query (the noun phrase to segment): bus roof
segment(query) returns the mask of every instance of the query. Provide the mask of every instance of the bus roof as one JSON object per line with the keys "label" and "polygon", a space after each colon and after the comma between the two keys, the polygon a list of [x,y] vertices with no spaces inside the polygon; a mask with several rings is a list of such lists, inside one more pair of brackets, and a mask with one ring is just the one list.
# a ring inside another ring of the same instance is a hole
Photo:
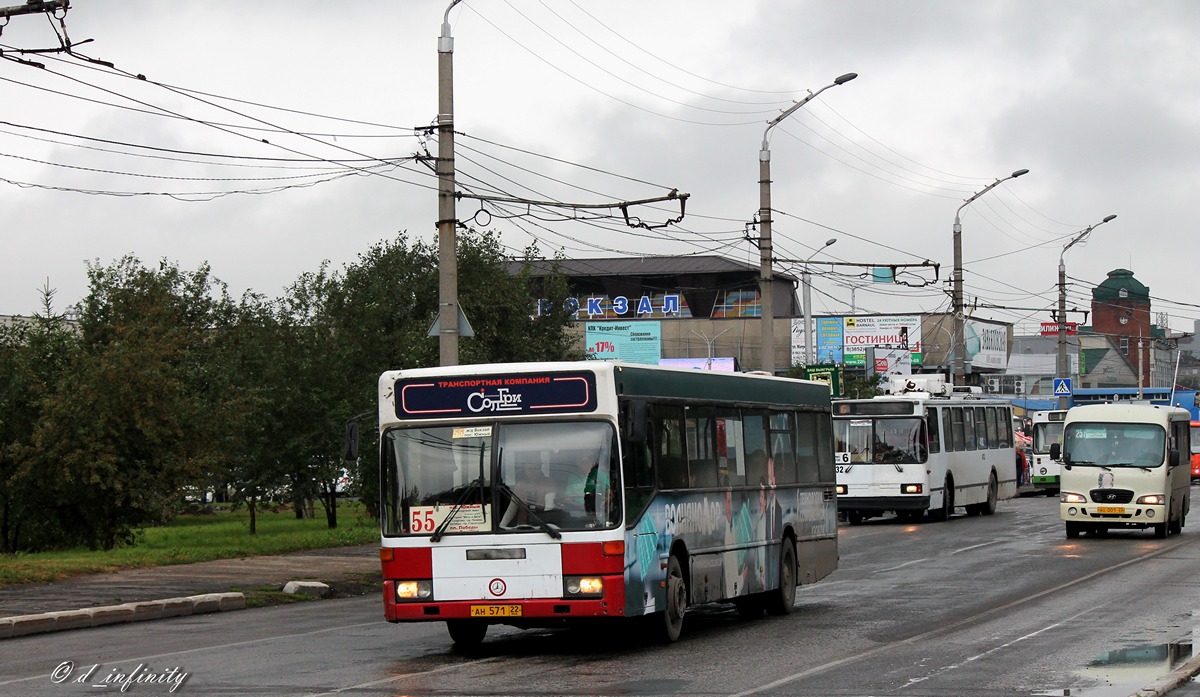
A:
{"label": "bus roof", "polygon": [[1072,407],[1067,414],[1067,421],[1149,422],[1154,423],[1164,423],[1177,420],[1192,420],[1188,410],[1164,405],[1113,403],[1114,404],[1094,404]]}

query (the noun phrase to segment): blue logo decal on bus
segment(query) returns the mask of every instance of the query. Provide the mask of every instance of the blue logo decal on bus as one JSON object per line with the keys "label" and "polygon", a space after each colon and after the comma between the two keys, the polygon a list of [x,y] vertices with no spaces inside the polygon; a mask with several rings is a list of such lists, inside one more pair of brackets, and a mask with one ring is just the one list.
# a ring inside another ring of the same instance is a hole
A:
{"label": "blue logo decal on bus", "polygon": [[541,414],[596,411],[595,375],[587,372],[509,375],[491,375],[472,377],[403,379],[395,382],[396,414],[399,418],[427,419],[498,415]]}

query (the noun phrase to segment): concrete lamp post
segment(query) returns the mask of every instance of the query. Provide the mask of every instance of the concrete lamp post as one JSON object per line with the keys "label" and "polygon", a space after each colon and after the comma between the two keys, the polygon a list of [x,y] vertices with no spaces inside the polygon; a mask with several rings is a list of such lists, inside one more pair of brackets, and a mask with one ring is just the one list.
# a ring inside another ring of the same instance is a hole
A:
{"label": "concrete lamp post", "polygon": [[962,279],[962,250],[960,214],[965,207],[989,191],[1005,181],[1021,176],[1029,172],[1029,169],[1020,169],[1003,178],[998,179],[970,197],[956,210],[953,226],[953,255],[954,259],[953,282],[954,363],[953,370],[953,385],[958,386],[965,384],[965,324]]}
{"label": "concrete lamp post", "polygon": [[814,362],[814,349],[811,322],[811,277],[807,263],[838,240],[830,237],[823,246],[814,251],[804,262],[802,273],[802,305],[805,343],[804,352],[804,361],[806,367]]}
{"label": "concrete lamp post", "polygon": [[808,95],[791,106],[769,122],[765,130],[759,155],[759,169],[760,205],[759,209],[760,289],[762,357],[761,370],[774,375],[775,370],[773,276],[771,189],[769,135],[772,128],[827,89],[844,84],[856,78],[857,73],[847,73],[838,77],[831,83]]}
{"label": "concrete lamp post", "polygon": [[[1095,228],[1118,217],[1114,214],[1106,217],[1101,221],[1082,230],[1069,242],[1063,247],[1060,257],[1058,268],[1058,306],[1057,321],[1058,325],[1057,360],[1057,374],[1059,378],[1069,378],[1069,369],[1067,357],[1066,340],[1067,325],[1066,320],[1066,287],[1065,254],[1071,247],[1085,239]],[[1068,396],[1058,396],[1058,409],[1068,409]]]}

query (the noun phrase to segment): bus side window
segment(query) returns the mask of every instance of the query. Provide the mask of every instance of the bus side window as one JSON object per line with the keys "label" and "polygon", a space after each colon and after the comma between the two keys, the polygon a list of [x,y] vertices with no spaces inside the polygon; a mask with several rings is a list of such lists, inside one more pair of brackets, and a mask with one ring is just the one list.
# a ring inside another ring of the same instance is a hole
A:
{"label": "bus side window", "polygon": [[773,466],[773,472],[768,471],[768,484],[792,484],[797,482],[796,443],[796,431],[794,414],[790,412],[772,412],[771,417],[771,462]]}
{"label": "bus side window", "polygon": [[[828,422],[821,414],[810,412],[798,412],[796,416],[797,424],[797,481],[803,483],[813,483],[821,481],[819,453],[821,452],[821,442],[819,437],[821,426]],[[845,451],[848,446],[843,443],[836,447],[840,451]]]}
{"label": "bus side window", "polygon": [[967,450],[967,444],[966,433],[963,414],[963,408],[955,406],[948,409],[951,415],[952,434],[953,438],[954,450],[959,452]]}
{"label": "bus side window", "polygon": [[936,408],[931,407],[928,411],[926,420],[928,439],[928,452],[931,454],[936,454],[941,452],[940,441],[940,427],[938,412]]}
{"label": "bus side window", "polygon": [[655,461],[659,487],[665,489],[685,488],[688,484],[687,465],[684,438],[684,417],[682,407],[675,406],[657,405],[653,420],[656,443]]}

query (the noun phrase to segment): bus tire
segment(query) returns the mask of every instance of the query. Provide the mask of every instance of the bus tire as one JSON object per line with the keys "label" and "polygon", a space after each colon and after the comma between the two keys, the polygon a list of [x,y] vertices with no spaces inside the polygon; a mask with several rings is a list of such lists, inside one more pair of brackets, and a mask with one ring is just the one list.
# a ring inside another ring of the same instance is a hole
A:
{"label": "bus tire", "polygon": [[1072,539],[1078,538],[1081,532],[1082,524],[1075,522],[1067,521],[1065,524],[1065,533],[1067,538]]}
{"label": "bus tire", "polygon": [[484,621],[464,619],[446,620],[447,629],[456,649],[463,651],[470,651],[477,648],[482,643],[489,625]]}
{"label": "bus tire", "polygon": [[858,525],[862,523],[864,518],[863,514],[859,512],[855,511],[847,512],[847,520],[850,525]]}
{"label": "bus tire", "polygon": [[989,476],[987,498],[986,502],[981,505],[980,512],[984,515],[993,515],[997,509],[998,493],[998,482],[994,470]]}
{"label": "bus tire", "polygon": [[786,537],[783,541],[780,555],[779,578],[779,587],[769,593],[767,597],[766,608],[767,613],[774,616],[781,616],[789,614],[793,611],[795,602],[797,582],[796,561],[796,553],[793,541]]}
{"label": "bus tire", "polygon": [[1168,523],[1164,523],[1158,524],[1152,526],[1156,539],[1166,539],[1169,534]]}
{"label": "bus tire", "polygon": [[687,590],[678,556],[673,554],[669,558],[666,579],[666,598],[663,612],[664,624],[664,637],[667,642],[673,642],[679,639],[682,632],[683,621],[687,608]]}
{"label": "bus tire", "polygon": [[941,508],[933,515],[937,520],[944,521],[948,520],[954,512],[954,496],[953,479],[948,476],[944,482],[943,497]]}

